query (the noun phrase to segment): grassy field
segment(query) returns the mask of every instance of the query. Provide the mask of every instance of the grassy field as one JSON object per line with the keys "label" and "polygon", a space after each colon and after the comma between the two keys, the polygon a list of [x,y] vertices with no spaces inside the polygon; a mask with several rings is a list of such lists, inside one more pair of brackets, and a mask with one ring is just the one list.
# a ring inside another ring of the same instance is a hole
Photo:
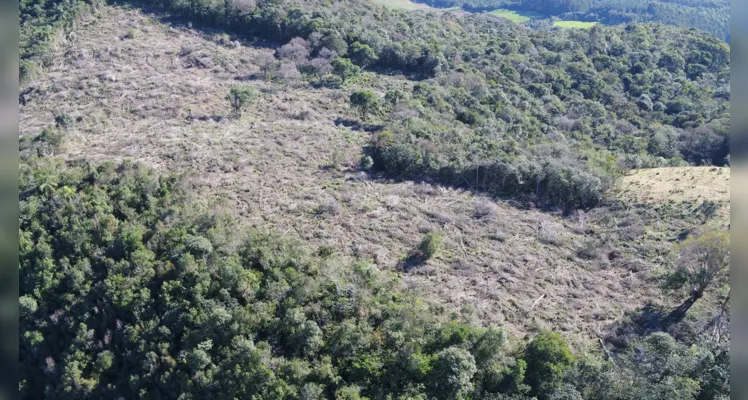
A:
{"label": "grassy field", "polygon": [[596,22],[570,21],[563,20],[553,22],[553,26],[559,27],[563,29],[571,29],[575,28],[580,29],[588,29],[598,23]]}
{"label": "grassy field", "polygon": [[424,4],[415,3],[408,0],[372,0],[373,3],[392,9],[405,10],[409,11],[414,10],[430,8],[430,7]]}
{"label": "grassy field", "polygon": [[493,15],[510,20],[517,23],[522,23],[542,16],[536,13],[528,12],[521,12],[504,9],[497,9],[488,13]]}
{"label": "grassy field", "polygon": [[675,168],[659,168],[639,170],[633,172],[622,179],[620,197],[630,203],[645,203],[654,207],[658,207],[668,203],[696,206],[705,201],[715,202],[719,207],[716,214],[721,220],[729,222],[730,210],[730,169],[713,167],[677,167]]}

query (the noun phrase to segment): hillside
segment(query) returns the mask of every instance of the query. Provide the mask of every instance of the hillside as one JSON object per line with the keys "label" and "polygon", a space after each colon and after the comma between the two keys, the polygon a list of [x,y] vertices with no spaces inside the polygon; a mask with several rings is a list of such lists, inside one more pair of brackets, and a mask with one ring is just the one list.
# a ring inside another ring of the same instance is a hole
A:
{"label": "hillside", "polygon": [[[724,218],[729,215],[729,168],[697,165],[729,163],[729,50],[702,34],[660,26],[605,28],[589,33],[545,34],[486,18],[439,13],[403,14],[352,1],[353,9],[312,3],[249,2],[253,11],[219,19],[214,8],[198,12],[165,0],[160,8],[97,4],[96,11],[79,13],[67,34],[56,36],[20,92],[22,397],[227,398],[349,399],[422,398],[633,398],[722,398],[730,394],[723,376],[729,363],[729,323],[721,317],[730,286],[719,277],[680,318],[664,317],[690,296],[684,291],[662,291],[690,243],[712,236],[702,230],[716,225],[715,248],[723,245]],[[231,112],[231,89],[248,92],[248,103]],[[678,362],[678,373],[663,370],[664,360]],[[275,31],[257,27],[276,20]],[[640,322],[658,314],[656,325]],[[434,46],[437,31],[447,34]]]}
{"label": "hillside", "polygon": [[[259,71],[250,61],[270,50],[229,42],[227,46],[216,42],[221,35],[160,23],[157,15],[109,8],[96,19],[89,19],[44,77],[31,83],[21,113],[21,137],[30,138],[54,123],[55,115],[64,114],[83,119],[69,130],[58,154],[68,160],[84,158],[96,162],[129,158],[163,170],[189,172],[186,183],[194,192],[195,202],[228,209],[250,225],[290,234],[318,246],[327,245],[346,255],[373,259],[381,268],[392,271],[426,231],[438,230],[449,234],[444,253],[433,262],[405,276],[405,281],[456,308],[468,303],[478,308],[480,318],[509,325],[520,331],[540,326],[567,331],[580,339],[591,335],[590,329],[604,325],[599,315],[615,316],[641,305],[624,301],[626,291],[617,286],[629,272],[620,270],[590,271],[575,263],[574,250],[586,239],[573,220],[566,220],[538,211],[526,211],[461,190],[367,176],[356,167],[369,133],[335,125],[340,116],[354,118],[342,89],[315,89],[303,84],[290,88],[262,81],[242,82],[263,92],[259,100],[238,120],[228,119],[224,96],[237,79]],[[525,315],[535,300],[544,295],[528,319]],[[646,286],[625,283],[646,293]],[[569,300],[578,298],[580,289],[587,293],[570,305]],[[221,122],[199,117],[221,116]],[[187,120],[189,109],[197,119]]]}
{"label": "hillside", "polygon": [[497,9],[507,9],[512,11],[530,15],[539,20],[550,18],[576,21],[597,22],[610,25],[634,22],[656,22],[670,25],[696,28],[712,34],[730,43],[730,5],[728,0],[651,0],[647,1],[633,0],[470,0],[419,0],[416,2],[438,7],[460,7],[467,10],[479,12]]}

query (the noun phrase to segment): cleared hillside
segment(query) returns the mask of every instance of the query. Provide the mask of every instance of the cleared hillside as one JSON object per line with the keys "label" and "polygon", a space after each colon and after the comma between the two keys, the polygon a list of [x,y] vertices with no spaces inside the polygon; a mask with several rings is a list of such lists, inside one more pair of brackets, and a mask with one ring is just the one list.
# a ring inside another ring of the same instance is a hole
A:
{"label": "cleared hillside", "polygon": [[[544,326],[558,330],[574,342],[587,341],[597,331],[650,300],[660,297],[656,283],[647,279],[648,267],[634,272],[625,266],[626,252],[621,260],[604,254],[591,260],[578,257],[578,251],[597,237],[585,217],[562,218],[535,210],[525,210],[463,191],[410,182],[392,182],[357,170],[362,145],[369,141],[370,133],[343,126],[341,118],[355,118],[347,103],[348,89],[313,88],[302,82],[288,86],[248,78],[259,71],[255,59],[272,51],[261,44],[239,43],[217,34],[159,21],[158,15],[110,7],[81,23],[70,41],[61,45],[48,72],[27,85],[21,110],[21,136],[29,138],[55,123],[55,116],[63,113],[81,119],[67,131],[60,154],[67,159],[111,160],[129,158],[161,169],[188,172],[186,183],[195,192],[193,202],[233,212],[249,225],[271,229],[319,246],[328,246],[345,256],[372,258],[381,269],[394,271],[426,231],[441,231],[446,237],[445,250],[426,265],[402,274],[407,284],[445,303],[449,309],[474,306],[480,319],[500,323],[523,333]],[[225,97],[231,85],[251,86],[262,93],[241,119],[230,119]],[[380,87],[411,84],[401,78],[376,76]]]}

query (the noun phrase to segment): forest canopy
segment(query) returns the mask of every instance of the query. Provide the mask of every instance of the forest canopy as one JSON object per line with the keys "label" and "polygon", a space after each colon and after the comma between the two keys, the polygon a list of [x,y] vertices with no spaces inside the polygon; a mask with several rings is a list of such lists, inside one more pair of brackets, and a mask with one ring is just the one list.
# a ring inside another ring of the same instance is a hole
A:
{"label": "forest canopy", "polygon": [[670,25],[696,28],[715,35],[729,43],[730,39],[730,7],[729,0],[567,0],[416,0],[416,2],[423,3],[436,7],[459,7],[472,11],[488,11],[501,8],[522,12],[530,12],[541,16],[557,18],[563,20],[595,21],[608,25],[613,25],[632,22],[657,22]]}

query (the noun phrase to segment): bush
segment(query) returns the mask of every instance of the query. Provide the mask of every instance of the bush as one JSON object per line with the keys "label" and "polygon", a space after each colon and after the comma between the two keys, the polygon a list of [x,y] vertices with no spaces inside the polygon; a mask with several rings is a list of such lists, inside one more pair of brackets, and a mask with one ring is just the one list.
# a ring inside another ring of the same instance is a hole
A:
{"label": "bush", "polygon": [[364,154],[363,154],[360,160],[360,165],[361,169],[368,171],[369,170],[373,167],[374,163],[374,162],[371,156]]}
{"label": "bush", "polygon": [[243,110],[255,96],[255,92],[254,89],[246,87],[232,87],[226,99],[230,104],[234,115],[240,116]]}
{"label": "bush", "polygon": [[343,83],[345,83],[353,78],[357,77],[360,73],[360,68],[352,63],[349,59],[338,57],[331,62],[333,69],[333,73],[340,77]]}
{"label": "bush", "polygon": [[441,248],[443,240],[442,236],[439,233],[431,232],[424,236],[420,243],[418,247],[421,257],[424,261],[432,258]]}

